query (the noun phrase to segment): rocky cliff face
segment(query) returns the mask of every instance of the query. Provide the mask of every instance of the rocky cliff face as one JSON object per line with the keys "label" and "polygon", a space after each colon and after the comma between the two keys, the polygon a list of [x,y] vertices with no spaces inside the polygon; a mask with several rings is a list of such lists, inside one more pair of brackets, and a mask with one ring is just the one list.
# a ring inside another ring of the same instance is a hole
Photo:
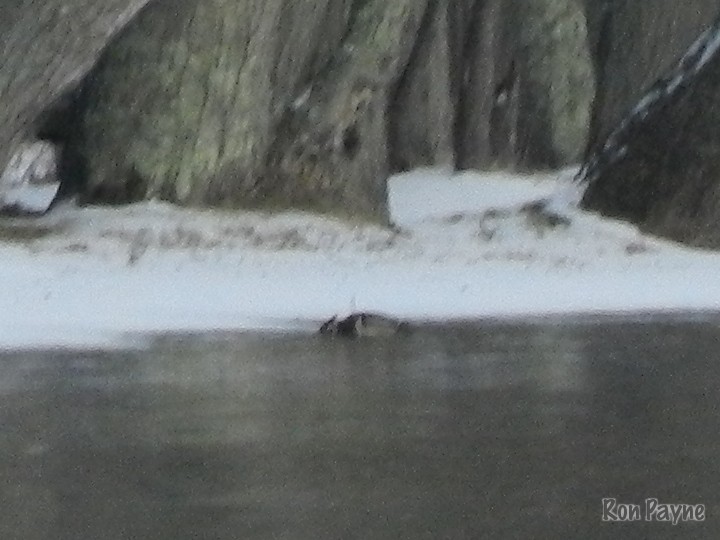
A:
{"label": "rocky cliff face", "polygon": [[111,39],[147,4],[149,0],[106,0],[99,2],[92,0],[7,0],[2,3],[0,21],[0,171],[4,168],[26,139],[34,139],[43,112],[56,103],[85,77]]}
{"label": "rocky cliff face", "polygon": [[[645,3],[610,0],[408,0],[105,0],[12,0],[3,8],[0,74],[0,170],[22,141],[40,135],[64,142],[64,156],[74,155],[85,167],[83,195],[88,202],[124,202],[153,197],[191,205],[302,207],[378,221],[385,221],[385,180],[389,173],[419,166],[442,165],[463,168],[548,168],[578,161],[590,141],[602,141],[639,95],[719,8],[708,0]],[[82,86],[76,109],[64,116],[56,114],[62,97]]]}
{"label": "rocky cliff face", "polygon": [[455,91],[452,98],[456,107],[455,150],[458,168],[514,167],[528,169],[552,167],[577,161],[584,150],[588,134],[595,84],[583,6],[575,0],[541,0],[536,2],[488,0],[457,2],[451,9],[453,56],[451,62]]}
{"label": "rocky cliff face", "polygon": [[87,87],[89,99],[84,112],[84,151],[89,163],[89,199],[115,202],[155,196],[183,204],[240,205],[312,208],[384,220],[385,180],[388,175],[386,117],[389,97],[408,60],[428,2],[405,0],[388,4],[381,0],[358,2],[328,0],[268,2],[261,0],[199,2],[195,0],[156,0],[108,51]]}
{"label": "rocky cliff face", "polygon": [[669,70],[701,33],[711,25],[720,8],[715,0],[688,0],[681,2],[670,0],[655,0],[648,2],[609,0],[585,0],[591,48],[595,62],[598,84],[590,146],[602,145],[608,135],[628,113],[643,96],[649,87]]}
{"label": "rocky cliff face", "polygon": [[594,92],[593,74],[582,6],[575,0],[534,2],[418,1],[290,2],[157,0],[109,51],[88,85],[89,102],[84,117],[91,200],[121,201],[157,196],[181,203],[196,204],[299,206],[384,219],[384,180],[390,172],[420,166],[492,167],[496,166],[551,167],[576,161],[584,150]]}

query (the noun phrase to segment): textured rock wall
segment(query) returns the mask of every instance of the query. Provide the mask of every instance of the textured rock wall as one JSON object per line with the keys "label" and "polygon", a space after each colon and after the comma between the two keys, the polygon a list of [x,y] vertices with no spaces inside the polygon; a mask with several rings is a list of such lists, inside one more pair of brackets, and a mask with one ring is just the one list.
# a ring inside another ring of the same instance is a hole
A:
{"label": "textured rock wall", "polygon": [[464,28],[459,22],[456,26],[465,40],[455,53],[462,56],[456,63],[463,66],[458,103],[458,128],[456,134],[458,165],[462,168],[485,168],[495,166],[530,168],[552,167],[577,161],[585,149],[595,92],[595,79],[583,5],[575,0],[537,0],[533,2],[493,0],[467,3],[455,19],[465,21]]}
{"label": "textured rock wall", "polygon": [[11,0],[4,3],[0,27],[0,170],[21,142],[36,135],[46,114],[82,82],[79,112],[56,122],[55,138],[68,140],[66,152],[80,157],[88,167],[83,194],[88,201],[121,202],[153,197],[194,205],[302,207],[379,220],[385,220],[385,179],[390,172],[419,166],[444,165],[466,168],[506,167],[532,169],[559,166],[579,160],[588,142],[602,141],[653,80],[676,58],[720,9],[710,0],[631,2],[610,0],[211,0]]}
{"label": "textured rock wall", "polygon": [[715,0],[687,0],[680,2],[673,0],[655,0],[651,2],[610,0],[585,0],[591,41],[599,84],[593,124],[591,131],[592,146],[603,141],[655,81],[671,67],[703,30],[707,29],[720,11],[720,7]]}
{"label": "textured rock wall", "polygon": [[154,196],[186,204],[304,206],[378,216],[384,215],[384,180],[387,175],[385,119],[388,96],[405,67],[427,2],[406,0],[388,4],[380,0],[357,2],[331,0],[231,0],[156,0],[110,50],[89,82],[84,125],[90,199],[114,202]]}
{"label": "textured rock wall", "polygon": [[10,158],[24,139],[32,139],[37,128],[37,120],[47,108],[62,98],[64,94],[76,86],[92,67],[110,40],[147,4],[149,0],[10,0],[3,0],[0,14],[0,171],[4,168]]}
{"label": "textured rock wall", "polygon": [[720,248],[720,133],[717,127],[720,123],[720,18],[713,28],[668,76],[654,85],[641,104],[606,141],[601,151],[593,155],[586,165],[584,180],[590,183],[582,201],[586,207],[610,216],[628,220],[649,232],[702,247]]}

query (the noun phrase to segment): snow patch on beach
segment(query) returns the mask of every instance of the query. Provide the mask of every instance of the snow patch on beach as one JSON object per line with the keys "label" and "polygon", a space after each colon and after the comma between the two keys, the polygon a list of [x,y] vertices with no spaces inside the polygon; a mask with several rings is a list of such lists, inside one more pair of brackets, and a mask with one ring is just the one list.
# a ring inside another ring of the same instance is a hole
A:
{"label": "snow patch on beach", "polygon": [[717,310],[720,304],[720,256],[647,237],[633,227],[578,210],[579,189],[572,181],[575,170],[528,177],[503,173],[460,173],[426,170],[396,176],[389,180],[389,204],[395,228],[354,224],[301,212],[280,213],[184,210],[162,203],[145,203],[119,208],[79,208],[66,203],[40,219],[5,219],[0,222],[0,348],[90,347],[123,346],[142,343],[142,337],[157,333],[253,330],[314,331],[323,319],[357,310],[375,311],[402,318],[425,321],[586,313],[626,313],[674,310]]}

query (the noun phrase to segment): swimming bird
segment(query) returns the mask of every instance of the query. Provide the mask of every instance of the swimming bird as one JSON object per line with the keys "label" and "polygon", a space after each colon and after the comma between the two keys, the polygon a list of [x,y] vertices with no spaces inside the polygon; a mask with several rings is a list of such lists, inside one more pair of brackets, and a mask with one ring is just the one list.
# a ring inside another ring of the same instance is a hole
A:
{"label": "swimming bird", "polygon": [[403,331],[407,331],[408,327],[407,323],[385,316],[373,313],[363,312],[354,313],[344,318],[339,318],[335,316],[325,322],[320,328],[319,333],[325,335],[339,336],[348,338],[384,336],[388,336],[396,334]]}

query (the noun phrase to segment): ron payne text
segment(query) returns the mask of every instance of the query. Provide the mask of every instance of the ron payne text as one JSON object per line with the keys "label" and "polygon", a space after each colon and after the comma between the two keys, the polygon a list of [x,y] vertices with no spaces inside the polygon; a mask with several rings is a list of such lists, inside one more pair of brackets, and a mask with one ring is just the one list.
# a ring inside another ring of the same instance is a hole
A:
{"label": "ron payne text", "polygon": [[631,522],[635,521],[666,522],[676,525],[680,522],[700,522],[705,521],[706,515],[705,504],[663,503],[655,498],[646,498],[643,504],[621,503],[614,498],[602,498],[602,520],[606,522]]}

